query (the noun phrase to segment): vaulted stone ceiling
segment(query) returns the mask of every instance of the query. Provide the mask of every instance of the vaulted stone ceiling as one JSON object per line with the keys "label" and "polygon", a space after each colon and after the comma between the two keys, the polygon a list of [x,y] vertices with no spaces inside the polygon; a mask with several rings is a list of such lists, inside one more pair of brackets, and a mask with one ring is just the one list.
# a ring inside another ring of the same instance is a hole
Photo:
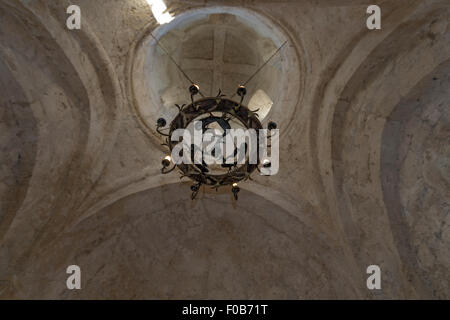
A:
{"label": "vaulted stone ceiling", "polygon": [[[166,1],[170,15],[187,17],[203,12],[204,20],[193,28],[188,25],[170,29],[170,24],[159,26],[145,0],[50,1],[0,0],[0,298],[13,298],[450,298],[450,120],[449,109],[450,7],[448,1],[375,1],[382,9],[382,30],[370,31],[365,27],[367,0],[253,1],[216,1]],[[165,151],[153,126],[158,115],[171,116],[170,104],[183,97],[183,87],[188,85],[148,37],[153,31],[181,63],[213,95],[218,88],[230,91],[234,82],[249,74],[285,39],[289,44],[249,88],[250,93],[262,89],[274,103],[265,118],[275,120],[280,126],[280,173],[271,177],[254,176],[255,181],[243,184],[239,202],[234,202],[228,192],[202,191],[193,203],[189,197],[189,185],[176,175],[160,175],[160,163]],[[66,287],[66,267],[75,263],[82,268],[82,291],[69,291]],[[82,30],[66,29],[66,8],[73,2],[82,9]],[[366,286],[366,267],[375,264],[382,269],[382,290],[369,291]]]}

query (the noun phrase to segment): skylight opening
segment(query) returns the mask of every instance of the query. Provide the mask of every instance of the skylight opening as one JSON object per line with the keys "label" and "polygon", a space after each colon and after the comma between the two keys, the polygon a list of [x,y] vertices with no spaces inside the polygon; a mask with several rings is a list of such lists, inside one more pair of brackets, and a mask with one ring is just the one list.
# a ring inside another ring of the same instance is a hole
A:
{"label": "skylight opening", "polygon": [[170,22],[175,18],[168,12],[167,11],[167,7],[165,4],[163,0],[147,0],[147,2],[150,6],[152,10],[152,12],[155,18],[159,24],[165,24]]}

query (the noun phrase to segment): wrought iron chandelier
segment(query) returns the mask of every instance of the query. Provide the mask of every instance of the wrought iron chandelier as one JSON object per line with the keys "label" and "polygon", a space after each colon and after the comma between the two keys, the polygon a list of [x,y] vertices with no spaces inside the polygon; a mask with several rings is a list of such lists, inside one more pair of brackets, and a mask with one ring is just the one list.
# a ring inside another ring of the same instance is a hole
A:
{"label": "wrought iron chandelier", "polygon": [[[250,129],[259,130],[263,128],[258,118],[257,110],[253,111],[249,110],[243,103],[244,98],[247,92],[246,88],[240,84],[237,90],[237,95],[241,97],[239,102],[226,98],[221,92],[215,97],[204,97],[195,101],[194,97],[200,93],[199,86],[193,83],[189,88],[192,102],[188,105],[176,106],[179,110],[178,114],[172,121],[170,125],[166,128],[167,122],[164,118],[159,118],[157,122],[156,129],[158,133],[166,137],[166,141],[163,145],[168,147],[171,155],[175,144],[170,138],[175,130],[180,129],[186,129],[195,119],[201,123],[203,133],[214,125],[219,126],[225,133],[227,129],[231,129],[233,124],[239,123],[244,129]],[[181,174],[181,178],[186,177],[192,180],[195,183],[191,186],[192,194],[191,198],[194,200],[200,189],[201,185],[206,185],[216,189],[229,185],[236,201],[237,200],[240,189],[237,183],[251,179],[251,174],[256,170],[260,171],[259,165],[267,168],[271,166],[270,161],[266,159],[261,162],[258,157],[258,161],[255,165],[250,163],[247,156],[244,164],[239,164],[236,160],[232,163],[222,163],[220,169],[213,170],[204,162],[197,164],[176,164],[172,162],[172,157],[169,155],[162,160],[162,166],[161,173],[166,174],[172,172],[177,167]],[[275,122],[269,122],[268,129],[271,130],[278,128]],[[167,133],[160,131],[165,128],[169,130]],[[257,145],[259,148],[259,137],[257,137],[258,141]],[[234,154],[236,155],[236,148]]]}
{"label": "wrought iron chandelier", "polygon": [[[214,126],[219,127],[225,132],[234,125],[238,124],[245,129],[253,129],[257,131],[263,128],[258,118],[257,110],[253,111],[243,104],[247,91],[245,87],[284,46],[287,42],[282,44],[265,63],[261,65],[243,85],[239,85],[235,94],[229,99],[219,91],[217,97],[204,97],[200,91],[200,87],[192,81],[169,53],[152,34],[150,34],[157,44],[168,56],[187,80],[191,83],[189,90],[191,100],[190,104],[175,105],[178,109],[178,114],[167,128],[167,121],[163,118],[157,119],[156,131],[167,139],[163,145],[169,149],[169,154],[162,161],[162,173],[167,174],[178,168],[181,175],[180,179],[186,177],[193,181],[191,188],[192,193],[191,200],[195,199],[202,185],[209,186],[217,191],[221,187],[231,186],[231,192],[237,201],[240,190],[238,183],[251,179],[252,173],[256,170],[260,171],[261,166],[269,169],[272,165],[268,159],[261,161],[258,155],[256,163],[250,163],[246,155],[244,163],[234,162],[230,164],[228,162],[224,163],[218,168],[212,168],[204,162],[188,164],[175,164],[171,157],[173,149],[176,144],[170,138],[176,129],[186,129],[195,120],[200,122],[204,132]],[[272,130],[277,128],[277,123],[270,121],[267,129]],[[232,100],[236,93],[240,98],[239,102]],[[197,100],[193,99],[200,93],[201,98]],[[257,145],[259,154],[259,136]],[[167,133],[161,132],[165,129],[169,131]],[[271,139],[270,135],[266,138]]]}

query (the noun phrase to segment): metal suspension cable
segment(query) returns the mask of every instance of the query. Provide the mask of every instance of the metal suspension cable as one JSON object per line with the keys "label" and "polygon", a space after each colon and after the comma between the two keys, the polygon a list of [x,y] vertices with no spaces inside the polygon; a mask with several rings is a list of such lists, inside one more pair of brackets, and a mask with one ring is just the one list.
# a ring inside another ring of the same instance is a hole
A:
{"label": "metal suspension cable", "polygon": [[[150,33],[151,37],[155,40],[157,45],[168,55],[171,60],[175,65],[178,69],[191,84],[196,84],[186,73],[181,67],[175,60],[172,56],[162,45],[158,39],[156,39],[152,33]],[[199,91],[200,95],[203,97],[205,96]]]}
{"label": "metal suspension cable", "polygon": [[[270,56],[270,58],[263,63],[247,80],[243,85],[244,86],[245,86],[261,71],[272,59],[286,44],[288,42],[286,41]],[[231,98],[233,98],[236,94],[235,92]]]}

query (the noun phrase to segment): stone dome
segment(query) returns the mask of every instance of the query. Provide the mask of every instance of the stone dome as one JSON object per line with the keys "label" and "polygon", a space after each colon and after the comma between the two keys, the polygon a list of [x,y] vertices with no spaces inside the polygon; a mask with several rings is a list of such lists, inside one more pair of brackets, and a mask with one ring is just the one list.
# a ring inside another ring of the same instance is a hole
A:
{"label": "stone dome", "polygon": [[[258,110],[260,120],[275,118],[278,122],[289,123],[296,101],[288,98],[288,91],[299,91],[300,73],[297,54],[287,43],[277,54],[274,54],[289,38],[272,21],[256,13],[242,8],[222,7],[211,7],[189,11],[179,15],[172,21],[153,30],[152,35],[146,32],[137,46],[132,62],[133,66],[131,73],[133,94],[136,102],[136,109],[141,119],[151,127],[160,116],[173,119],[177,111],[174,104],[190,103],[190,98],[188,88],[191,83],[183,73],[193,82],[198,84],[203,96],[216,96],[219,90],[228,97],[238,99],[235,95],[238,85],[244,84],[252,77],[247,85],[247,96],[244,102],[251,110]],[[270,58],[270,61],[253,78],[253,76]]]}

